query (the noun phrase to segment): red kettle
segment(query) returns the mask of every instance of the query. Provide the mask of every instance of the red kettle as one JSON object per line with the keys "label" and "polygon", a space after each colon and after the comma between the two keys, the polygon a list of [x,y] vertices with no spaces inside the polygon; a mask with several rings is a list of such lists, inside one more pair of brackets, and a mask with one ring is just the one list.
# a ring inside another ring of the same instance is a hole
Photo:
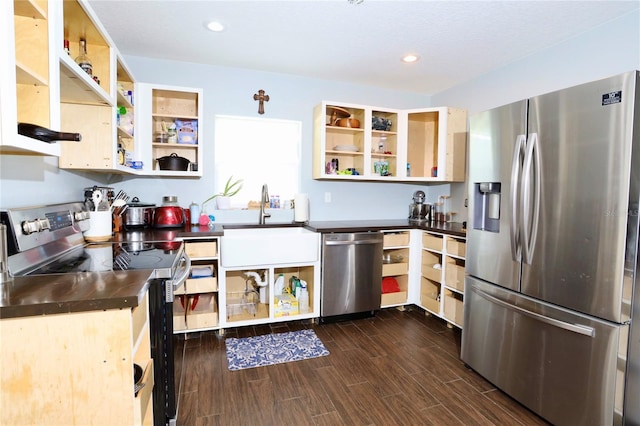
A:
{"label": "red kettle", "polygon": [[154,212],[153,223],[154,228],[168,228],[183,227],[185,223],[185,218],[184,211],[181,207],[177,206],[161,206],[155,208]]}

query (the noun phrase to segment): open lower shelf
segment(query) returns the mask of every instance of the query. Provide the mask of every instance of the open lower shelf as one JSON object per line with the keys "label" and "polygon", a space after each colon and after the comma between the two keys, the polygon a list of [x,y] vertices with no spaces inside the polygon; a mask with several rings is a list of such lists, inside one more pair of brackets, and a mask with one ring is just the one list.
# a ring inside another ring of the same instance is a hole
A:
{"label": "open lower shelf", "polygon": [[269,304],[256,303],[254,309],[252,304],[246,303],[234,303],[233,299],[228,299],[227,308],[227,321],[229,322],[250,321],[269,318]]}

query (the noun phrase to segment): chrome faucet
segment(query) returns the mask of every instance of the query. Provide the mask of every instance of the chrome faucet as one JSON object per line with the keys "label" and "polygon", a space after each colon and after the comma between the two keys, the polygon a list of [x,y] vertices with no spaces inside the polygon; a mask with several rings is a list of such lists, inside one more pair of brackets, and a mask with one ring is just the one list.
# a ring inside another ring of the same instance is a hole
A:
{"label": "chrome faucet", "polygon": [[260,225],[264,225],[265,223],[265,219],[269,217],[271,217],[270,213],[265,212],[265,203],[269,203],[269,197],[267,184],[264,184],[262,187],[260,206],[259,226]]}

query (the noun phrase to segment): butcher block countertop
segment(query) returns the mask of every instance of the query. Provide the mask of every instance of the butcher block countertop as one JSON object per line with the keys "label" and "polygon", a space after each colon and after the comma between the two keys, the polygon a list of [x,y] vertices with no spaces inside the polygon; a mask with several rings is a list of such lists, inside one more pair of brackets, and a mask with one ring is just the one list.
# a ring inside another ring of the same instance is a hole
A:
{"label": "butcher block countertop", "polygon": [[101,310],[128,308],[138,307],[147,291],[152,270],[132,270],[125,271],[89,272],[62,274],[39,275],[20,277],[15,277],[12,281],[1,284],[2,294],[0,300],[0,319]]}

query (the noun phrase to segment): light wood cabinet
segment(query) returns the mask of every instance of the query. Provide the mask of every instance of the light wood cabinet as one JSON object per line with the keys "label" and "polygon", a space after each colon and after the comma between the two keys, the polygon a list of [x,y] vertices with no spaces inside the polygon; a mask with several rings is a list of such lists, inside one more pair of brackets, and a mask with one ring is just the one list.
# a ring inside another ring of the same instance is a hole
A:
{"label": "light wood cabinet", "polygon": [[[383,260],[382,273],[383,283],[381,299],[381,308],[395,306],[406,305],[408,300],[410,276],[409,271],[410,247],[410,231],[383,231]],[[394,291],[386,292],[385,278],[394,278],[389,283],[397,282],[398,290]]]}
{"label": "light wood cabinet", "polygon": [[193,331],[214,330],[219,328],[219,286],[218,282],[219,270],[219,238],[198,238],[196,239],[185,239],[185,251],[192,262],[192,272],[184,285],[175,292],[174,311],[173,315],[174,323],[174,333],[181,333]]}
{"label": "light wood cabinet", "polygon": [[0,154],[60,156],[60,145],[50,144],[17,134],[17,122],[31,123],[55,130],[59,130],[59,115],[57,109],[58,94],[56,80],[57,76],[56,63],[53,62],[51,41],[55,34],[55,27],[52,23],[52,15],[56,16],[48,0],[8,0],[0,3],[0,72]]}
{"label": "light wood cabinet", "polygon": [[[135,170],[120,163],[117,148],[122,135],[117,124],[117,113],[118,99],[117,95],[118,77],[128,81],[132,79],[109,36],[104,30],[89,5],[83,0],[64,0],[61,5],[59,36],[55,41],[55,50],[59,62],[60,76],[60,110],[61,130],[81,133],[83,137],[81,142],[60,141],[61,149],[59,167],[65,169],[126,173],[135,173]],[[93,64],[93,72],[92,76],[85,72],[75,61],[80,52],[80,39],[86,40],[87,54]],[[65,53],[63,40],[69,40],[69,54]],[[125,143],[130,146],[134,141],[128,138]]]}
{"label": "light wood cabinet", "polygon": [[[429,108],[412,110],[399,110],[327,101],[323,102],[314,108],[314,154],[313,173],[314,179],[422,182],[461,182],[465,180],[467,125],[467,114],[465,110],[446,107]],[[359,122],[359,126],[343,127],[335,120],[349,116]]]}
{"label": "light wood cabinet", "polygon": [[466,245],[466,238],[433,232],[423,231],[422,236],[421,265],[420,294],[419,305],[431,313],[443,318],[450,323],[461,328],[463,324],[463,305]]}
{"label": "light wood cabinet", "polygon": [[[223,300],[221,307],[221,322],[224,327],[230,327],[314,318],[319,317],[320,307],[320,260],[312,262],[304,262],[285,265],[258,265],[247,268],[230,268],[224,269],[224,290],[221,289]],[[285,286],[289,286],[293,277],[306,282],[307,286],[308,302],[305,307],[300,300],[290,294],[280,296],[275,294],[275,282],[282,273]],[[261,301],[259,292],[248,279],[245,272],[257,272],[263,280],[266,275],[268,283],[265,292],[265,299]]]}
{"label": "light wood cabinet", "polygon": [[[141,93],[137,93],[138,85],[119,52],[86,0],[11,0],[0,3],[0,17],[2,57],[0,68],[0,154],[33,154],[59,156],[58,166],[63,169],[140,175],[201,177],[203,160],[202,137],[202,89],[141,84]],[[18,122],[32,123],[56,130],[82,134],[82,142],[62,141],[50,144],[16,134]],[[187,133],[178,131],[178,140],[171,144],[156,140],[164,125],[170,126],[178,122],[185,124],[183,129],[198,127],[190,137],[179,137]],[[189,169],[185,171],[160,170],[156,159],[174,154],[189,160]],[[93,71],[91,76],[74,61],[79,54],[81,39],[86,41],[87,55],[92,63]],[[64,51],[65,39],[68,43],[69,52]]]}
{"label": "light wood cabinet", "polygon": [[[130,71],[118,54],[116,76],[117,81],[116,96],[117,103],[116,116],[117,140],[117,153],[118,157],[117,162],[119,166],[126,166],[138,170],[142,169],[142,159],[135,158],[136,149],[135,126],[135,117],[134,98],[135,94],[134,85],[135,82]],[[135,161],[135,164],[130,163]]]}
{"label": "light wood cabinet", "polygon": [[[2,386],[0,395],[3,424],[56,424],[149,425],[153,425],[153,411],[152,392],[154,387],[153,362],[151,357],[148,298],[146,294],[141,303],[133,309],[118,309],[4,319],[0,320],[0,331],[3,347],[0,355]],[[144,385],[135,395],[133,367],[134,363],[142,367]]]}
{"label": "light wood cabinet", "polygon": [[[143,171],[145,175],[201,177],[203,173],[203,90],[198,88],[194,88],[138,83],[136,87],[138,102],[136,106],[137,122],[137,137],[140,157],[144,159],[144,166]],[[190,162],[188,170],[182,171],[161,170],[156,159],[173,155],[185,158]],[[177,127],[176,140],[171,140],[166,139],[167,131],[173,124]]]}

